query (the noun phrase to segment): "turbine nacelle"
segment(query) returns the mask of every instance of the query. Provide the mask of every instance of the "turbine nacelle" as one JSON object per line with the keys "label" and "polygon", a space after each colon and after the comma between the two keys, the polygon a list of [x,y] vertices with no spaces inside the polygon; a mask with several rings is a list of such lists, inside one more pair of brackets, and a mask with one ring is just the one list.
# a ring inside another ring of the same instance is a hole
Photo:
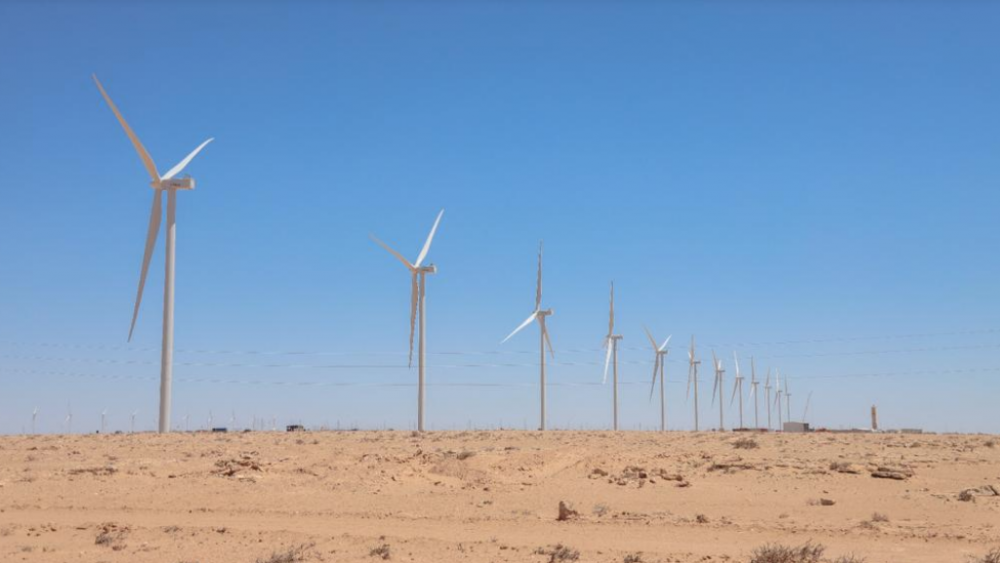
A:
{"label": "turbine nacelle", "polygon": [[178,178],[164,179],[157,182],[155,181],[150,184],[153,189],[168,190],[191,190],[195,189],[195,182],[194,178],[188,177]]}

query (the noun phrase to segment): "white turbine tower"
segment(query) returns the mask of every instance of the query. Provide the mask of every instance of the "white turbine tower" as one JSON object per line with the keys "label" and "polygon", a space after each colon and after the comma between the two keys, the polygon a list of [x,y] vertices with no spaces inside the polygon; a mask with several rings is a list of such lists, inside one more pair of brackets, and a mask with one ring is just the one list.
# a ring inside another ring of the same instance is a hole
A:
{"label": "white turbine tower", "polygon": [[603,384],[607,383],[608,366],[613,362],[613,428],[616,432],[619,428],[619,416],[618,383],[617,356],[618,342],[624,337],[614,334],[614,285],[611,281],[610,298],[610,303],[609,326],[608,333],[604,340],[604,344],[607,349],[605,364]]}
{"label": "white turbine tower", "polygon": [[786,410],[787,414],[786,421],[791,422],[791,394],[789,390],[788,380],[788,376],[786,374],[785,382],[784,397],[785,395]]}
{"label": "white turbine tower", "polygon": [[690,348],[688,353],[689,359],[689,369],[687,391],[687,397],[690,398],[692,383],[694,387],[694,430],[699,432],[699,412],[698,389],[698,366],[702,362],[695,359],[695,337],[692,335]]}
{"label": "white turbine tower", "polygon": [[371,239],[381,246],[402,262],[409,270],[411,274],[410,340],[409,341],[409,366],[412,367],[413,343],[416,321],[419,313],[418,370],[418,405],[417,428],[420,432],[424,432],[425,374],[425,330],[426,326],[425,317],[425,278],[427,274],[433,274],[437,273],[436,265],[422,266],[423,261],[426,257],[439,224],[444,212],[443,208],[439,213],[420,253],[414,263],[410,263],[399,253],[371,234]]}
{"label": "white turbine tower", "polygon": [[135,421],[136,416],[137,414],[137,410],[133,410],[131,414],[130,415],[130,433],[134,433]]}
{"label": "white turbine tower", "polygon": [[210,409],[208,416],[208,430],[211,431],[213,426],[213,414],[211,410]]}
{"label": "white turbine tower", "polygon": [[107,409],[106,409],[102,411],[101,416],[101,432],[102,434],[106,433],[106,421]]}
{"label": "white turbine tower", "polygon": [[657,377],[659,377],[660,391],[661,431],[666,431],[666,409],[664,383],[664,365],[669,351],[667,347],[673,335],[671,335],[659,346],[649,329],[644,327],[647,336],[654,350],[655,356],[653,370],[653,375],[650,392],[650,400],[652,400],[653,395],[656,385]]}
{"label": "white turbine tower", "polygon": [[730,406],[732,406],[734,400],[738,394],[739,400],[739,428],[744,429],[743,402],[743,382],[744,378],[741,374],[736,352],[734,350],[734,359],[735,375],[733,396],[731,398]]}
{"label": "white turbine tower", "polygon": [[547,345],[550,355],[554,356],[546,325],[546,317],[554,314],[552,309],[541,309],[542,291],[542,266],[543,246],[541,241],[539,247],[536,291],[535,308],[532,314],[500,343],[503,344],[533,321],[537,321],[540,329],[540,428],[543,432],[546,428],[546,384],[545,361],[545,349]]}
{"label": "white turbine tower", "polygon": [[754,413],[755,429],[760,429],[759,421],[758,394],[759,381],[756,378],[754,357],[751,355],[751,370],[752,374],[751,381],[751,392],[754,402]]}
{"label": "white turbine tower", "polygon": [[36,406],[33,410],[32,417],[31,430],[32,434],[36,434],[36,421],[38,413],[38,409]]}
{"label": "white turbine tower", "polygon": [[813,393],[811,390],[807,396],[807,401],[806,401],[802,417],[802,422],[806,422],[809,409]]}
{"label": "white turbine tower", "polygon": [[717,358],[713,349],[713,361],[715,369],[715,378],[713,388],[712,404],[714,404],[716,396],[716,392],[718,391],[719,403],[719,411],[720,419],[719,432],[724,431],[724,406],[723,402],[724,384],[724,375],[725,371],[722,365],[722,361]]}
{"label": "white turbine tower", "polygon": [[66,418],[64,422],[67,430],[67,434],[72,434],[72,419],[73,417],[72,412],[71,405],[68,406],[67,414]]}
{"label": "white turbine tower", "polygon": [[767,407],[767,428],[769,431],[773,429],[771,409],[771,391],[772,387],[771,382],[771,368],[768,368],[765,385],[765,403]]}
{"label": "white turbine tower", "polygon": [[777,407],[778,421],[778,430],[783,430],[783,426],[781,404],[782,388],[781,390],[780,372],[776,369],[776,396],[775,403]]}
{"label": "white turbine tower", "polygon": [[151,185],[154,191],[143,259],[128,340],[131,341],[142,298],[150,260],[158,237],[162,215],[162,193],[167,192],[164,305],[161,358],[159,432],[170,432],[172,364],[173,365],[174,272],[176,232],[176,194],[178,190],[192,190],[195,186],[194,179],[186,176],[179,179],[175,178],[207,144],[214,139],[209,138],[161,177],[151,157],[102,86],[94,74],[93,79],[105,100],[117,118],[135,149],[152,180]]}

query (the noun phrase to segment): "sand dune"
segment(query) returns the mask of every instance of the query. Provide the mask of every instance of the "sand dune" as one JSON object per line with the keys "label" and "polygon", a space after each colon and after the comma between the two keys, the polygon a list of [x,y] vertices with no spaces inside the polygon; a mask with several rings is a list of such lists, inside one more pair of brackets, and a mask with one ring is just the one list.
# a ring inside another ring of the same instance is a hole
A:
{"label": "sand dune", "polygon": [[736,448],[743,435],[710,433],[452,432],[417,435],[407,432],[342,432],[0,437],[0,561],[107,562],[252,562],[289,554],[288,561],[528,561],[614,561],[677,562],[750,561],[752,550],[766,543],[801,544],[807,541],[823,544],[830,559],[853,553],[871,563],[963,562],[1000,544],[1000,439],[985,436],[856,434],[756,435],[749,438],[758,447]]}

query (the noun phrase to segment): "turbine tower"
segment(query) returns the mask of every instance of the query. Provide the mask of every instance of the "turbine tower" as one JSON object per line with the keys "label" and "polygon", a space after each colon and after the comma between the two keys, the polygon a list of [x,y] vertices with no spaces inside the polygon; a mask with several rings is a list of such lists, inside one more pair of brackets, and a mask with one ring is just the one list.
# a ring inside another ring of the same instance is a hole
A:
{"label": "turbine tower", "polygon": [[439,213],[420,253],[414,263],[410,263],[399,253],[374,236],[370,235],[373,241],[380,245],[403,263],[409,270],[411,274],[411,296],[409,358],[409,366],[412,367],[413,343],[416,320],[419,312],[418,372],[418,407],[417,428],[419,432],[424,432],[425,374],[425,278],[427,274],[433,274],[437,273],[436,265],[422,266],[423,261],[426,257],[439,224],[444,212],[443,208]]}
{"label": "turbine tower", "polygon": [[807,417],[813,393],[811,390],[807,396],[807,400],[805,406],[802,417],[802,421],[804,424],[807,420]]}
{"label": "turbine tower", "polygon": [[751,392],[754,402],[754,413],[755,429],[760,429],[759,423],[758,392],[759,382],[756,378],[755,373],[755,364],[753,356],[751,356],[751,370],[752,374],[751,383]]}
{"label": "turbine tower", "polygon": [[159,231],[162,215],[162,193],[167,192],[164,305],[161,357],[159,433],[170,432],[171,385],[173,361],[175,252],[176,232],[176,195],[178,190],[192,190],[195,186],[194,179],[186,176],[179,179],[175,178],[207,144],[214,139],[209,138],[161,177],[151,157],[102,86],[94,74],[93,79],[106,102],[114,113],[135,149],[152,180],[151,185],[154,191],[143,259],[128,340],[131,341],[142,298],[149,265]]}
{"label": "turbine tower", "polygon": [[775,402],[777,407],[778,421],[778,430],[783,430],[782,411],[781,406],[782,388],[781,390],[780,372],[776,369],[776,397]]}
{"label": "turbine tower", "polygon": [[784,394],[785,398],[786,410],[787,414],[786,421],[791,422],[791,394],[789,390],[788,382],[788,378],[786,375],[785,381],[785,385]]}
{"label": "turbine tower", "polygon": [[688,352],[689,360],[689,369],[687,391],[687,398],[690,398],[692,383],[694,387],[694,430],[699,432],[698,379],[698,365],[702,362],[695,359],[695,337],[692,335],[690,348]]}
{"label": "turbine tower", "polygon": [[137,410],[133,410],[130,416],[130,433],[134,433],[135,419],[137,412]]}
{"label": "turbine tower", "polygon": [[730,406],[732,406],[733,402],[737,395],[739,396],[739,428],[744,429],[743,404],[743,382],[744,378],[741,374],[739,366],[738,359],[736,352],[734,351],[734,357],[735,375],[733,396],[731,398]]}
{"label": "turbine tower", "polygon": [[72,434],[72,421],[73,417],[72,412],[71,405],[68,404],[67,415],[64,422],[67,430],[67,434]]}
{"label": "turbine tower", "polygon": [[618,342],[624,337],[614,334],[614,285],[612,280],[610,292],[610,303],[609,326],[608,332],[604,344],[607,349],[605,364],[603,384],[606,384],[609,364],[613,361],[613,428],[616,432],[619,428],[619,414],[618,385],[617,356]]}
{"label": "turbine tower", "polygon": [[107,409],[106,409],[102,411],[101,416],[101,432],[102,434],[106,433],[106,421]]}
{"label": "turbine tower", "polygon": [[38,408],[36,406],[33,410],[32,417],[31,430],[32,434],[36,434],[36,421],[38,412]]}
{"label": "turbine tower", "polygon": [[716,356],[713,349],[713,360],[715,372],[715,376],[713,390],[712,404],[714,404],[717,392],[718,392],[719,402],[719,409],[720,421],[719,430],[720,432],[724,431],[724,407],[722,397],[724,390],[724,376],[725,370],[723,369],[722,362]]}
{"label": "turbine tower", "polygon": [[767,408],[767,429],[770,431],[773,427],[772,421],[771,406],[771,391],[772,387],[771,382],[771,368],[768,368],[765,386],[765,401]]}
{"label": "turbine tower", "polygon": [[541,241],[539,245],[535,307],[533,313],[500,343],[503,344],[533,321],[537,321],[540,329],[540,422],[539,429],[543,431],[546,429],[546,385],[545,362],[545,350],[547,345],[550,353],[554,358],[554,354],[546,326],[546,317],[552,315],[554,311],[550,309],[541,310],[542,290],[542,266],[543,244]]}
{"label": "turbine tower", "polygon": [[654,351],[655,355],[653,370],[653,375],[650,392],[650,400],[651,402],[656,385],[657,377],[659,377],[660,389],[660,405],[661,423],[660,427],[661,431],[666,431],[666,409],[664,383],[664,365],[669,351],[667,347],[673,335],[671,335],[659,346],[649,329],[644,327],[646,334],[649,339]]}

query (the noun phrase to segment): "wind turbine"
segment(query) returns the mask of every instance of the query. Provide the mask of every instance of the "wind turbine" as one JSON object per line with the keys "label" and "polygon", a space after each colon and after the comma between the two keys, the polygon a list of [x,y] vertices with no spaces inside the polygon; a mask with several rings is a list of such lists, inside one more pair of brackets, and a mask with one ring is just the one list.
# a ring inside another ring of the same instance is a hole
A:
{"label": "wind turbine", "polygon": [[176,231],[176,195],[178,190],[194,190],[195,180],[189,177],[175,178],[212,139],[206,140],[164,175],[160,176],[151,157],[130,127],[95,75],[91,75],[106,102],[114,113],[139,156],[152,180],[151,185],[154,191],[143,259],[128,340],[131,341],[142,298],[150,260],[158,237],[162,215],[162,193],[167,192],[164,305],[161,356],[159,432],[170,432],[172,366],[173,362],[175,253]]}
{"label": "wind turbine", "polygon": [[767,418],[768,422],[767,427],[769,431],[772,430],[771,400],[771,391],[772,387],[771,382],[771,368],[769,368],[767,374],[765,386],[765,392],[766,394],[765,401],[767,408]]}
{"label": "wind turbine", "polygon": [[781,403],[782,392],[780,378],[780,372],[776,369],[776,397],[775,402],[777,407],[778,421],[779,424],[778,429],[783,430],[782,416]]}
{"label": "wind turbine", "polygon": [[38,412],[38,408],[36,406],[33,410],[32,417],[31,430],[32,434],[36,434],[36,421]]}
{"label": "wind turbine", "polygon": [[134,433],[135,419],[137,412],[137,410],[133,410],[130,416],[130,433]]}
{"label": "wind turbine", "polygon": [[791,394],[789,390],[788,382],[788,378],[786,375],[785,382],[785,391],[784,393],[786,406],[787,416],[786,421],[791,422]]}
{"label": "wind turbine", "polygon": [[67,411],[67,415],[64,423],[67,429],[67,434],[72,434],[72,420],[73,416],[72,414],[71,405],[69,405]]}
{"label": "wind turbine", "polygon": [[802,418],[802,422],[806,422],[810,404],[813,393],[811,390],[807,396],[807,399],[803,413]]}
{"label": "wind turbine", "polygon": [[610,298],[609,328],[604,344],[607,349],[605,364],[603,384],[607,384],[607,377],[609,365],[613,359],[613,428],[616,432],[619,428],[618,419],[619,419],[618,412],[619,403],[618,396],[618,389],[617,354],[618,342],[624,337],[614,334],[614,285],[611,281]]}
{"label": "wind turbine", "polygon": [[535,307],[533,313],[500,343],[503,344],[533,321],[537,320],[540,331],[540,422],[539,429],[544,431],[546,427],[546,385],[545,362],[545,349],[547,344],[551,356],[555,357],[545,323],[546,317],[551,315],[555,312],[551,309],[541,310],[542,288],[542,265],[543,245],[540,241],[539,247]]}
{"label": "wind turbine", "polygon": [[719,403],[719,409],[720,421],[719,432],[724,431],[724,407],[723,402],[724,382],[724,371],[721,360],[717,359],[713,349],[713,360],[715,372],[715,376],[713,390],[712,404],[714,404],[716,396],[716,392],[718,391]]}
{"label": "wind turbine", "polygon": [[410,336],[409,345],[409,366],[412,367],[413,351],[413,341],[416,322],[419,312],[418,371],[418,432],[424,432],[425,372],[425,282],[426,274],[433,274],[437,273],[436,265],[422,266],[423,261],[426,257],[439,224],[444,212],[443,208],[439,213],[421,251],[416,260],[412,264],[399,253],[374,236],[370,235],[373,241],[380,245],[398,259],[409,269],[411,276]]}
{"label": "wind turbine", "polygon": [[211,431],[213,426],[213,414],[211,410],[209,411],[208,420],[208,430]]}
{"label": "wind turbine", "polygon": [[760,429],[759,422],[758,393],[759,381],[756,380],[755,371],[755,364],[753,356],[751,356],[751,370],[752,374],[751,383],[751,395],[753,396],[754,404],[754,411],[755,429]]}
{"label": "wind turbine", "polygon": [[106,409],[102,411],[101,416],[101,432],[102,434],[106,433],[106,421],[107,409]]}
{"label": "wind turbine", "polygon": [[698,395],[698,365],[702,362],[695,359],[695,337],[692,335],[690,348],[688,353],[689,359],[689,370],[687,392],[687,397],[690,397],[692,382],[694,387],[694,430],[699,432],[699,418]]}
{"label": "wind turbine", "polygon": [[735,375],[733,397],[732,395],[730,406],[731,406],[738,393],[739,399],[739,428],[744,429],[743,412],[743,382],[744,378],[741,374],[739,366],[738,359],[736,352],[734,351],[734,357]]}
{"label": "wind turbine", "polygon": [[661,426],[661,431],[666,431],[666,410],[664,384],[664,364],[669,351],[667,347],[673,335],[669,335],[662,345],[658,345],[648,328],[644,327],[647,336],[654,350],[655,356],[652,382],[650,392],[650,401],[652,399],[656,384],[657,376],[659,376],[660,388]]}

